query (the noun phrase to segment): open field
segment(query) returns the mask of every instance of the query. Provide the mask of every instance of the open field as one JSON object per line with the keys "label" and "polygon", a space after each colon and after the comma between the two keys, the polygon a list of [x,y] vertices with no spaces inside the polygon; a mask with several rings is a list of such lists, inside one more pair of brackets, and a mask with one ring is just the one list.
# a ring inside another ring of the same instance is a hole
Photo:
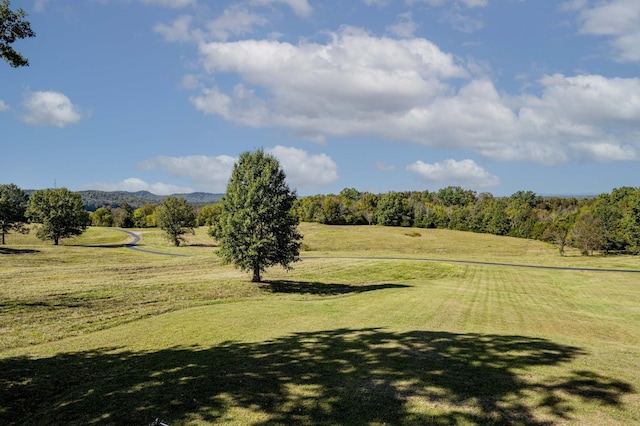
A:
{"label": "open field", "polygon": [[172,257],[132,251],[124,247],[126,235],[115,230],[92,228],[81,237],[65,241],[58,247],[38,242],[32,235],[9,235],[0,257],[0,422],[7,424],[148,424],[158,416],[173,424],[410,424],[467,425],[494,424],[639,424],[640,414],[640,273],[573,271],[416,260],[444,259],[552,266],[640,270],[640,258],[627,256],[586,258],[572,252],[561,258],[554,247],[540,242],[451,231],[376,227],[333,227],[303,223],[305,251],[293,271],[268,270],[261,285],[251,284],[248,275],[218,262],[213,242],[202,228],[182,247],[174,248],[155,230],[142,230],[141,248],[189,256]]}

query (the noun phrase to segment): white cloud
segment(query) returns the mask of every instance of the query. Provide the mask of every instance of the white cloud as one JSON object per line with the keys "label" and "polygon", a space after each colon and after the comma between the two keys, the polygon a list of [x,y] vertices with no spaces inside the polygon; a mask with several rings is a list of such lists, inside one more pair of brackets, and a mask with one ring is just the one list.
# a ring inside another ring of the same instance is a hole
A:
{"label": "white cloud", "polygon": [[386,28],[386,31],[391,34],[401,38],[409,38],[413,37],[418,28],[418,26],[413,19],[411,11],[398,15],[398,23],[391,25]]}
{"label": "white cloud", "polygon": [[[212,192],[224,192],[227,185],[237,158],[225,155],[215,156],[205,156],[204,155],[179,157],[159,156],[140,162],[137,167],[144,170],[159,170],[175,177],[187,178],[200,190]],[[309,188],[321,186],[333,182],[338,178],[336,165],[330,157],[325,154],[311,155],[303,150],[292,147],[277,146],[264,151],[276,156],[287,177],[287,181],[295,188]]]}
{"label": "white cloud", "polygon": [[82,117],[78,106],[72,104],[69,98],[62,93],[51,91],[37,91],[28,94],[23,103],[26,113],[22,118],[25,123],[38,126],[52,126],[61,128],[79,122]]}
{"label": "white cloud", "polygon": [[616,59],[625,62],[640,62],[640,3],[636,0],[610,0],[605,2],[599,2],[591,8],[586,2],[576,2],[565,5],[568,9],[580,10],[579,17],[582,25],[579,32],[586,34],[610,37],[612,46],[616,53]]}
{"label": "white cloud", "polygon": [[196,36],[192,34],[190,28],[192,21],[192,17],[188,15],[183,15],[176,19],[169,25],[161,23],[154,26],[154,31],[162,35],[166,41],[173,42],[184,42],[196,40]]}
{"label": "white cloud", "polygon": [[264,26],[268,21],[262,16],[252,12],[245,8],[240,6],[235,5],[228,8],[217,18],[208,22],[207,25],[209,32],[215,40],[226,40],[232,35],[241,35],[253,32],[254,26]]}
{"label": "white cloud", "polygon": [[578,154],[578,156],[585,160],[605,163],[615,161],[619,161],[638,160],[638,148],[628,145],[620,145],[615,143],[603,142],[600,143],[577,143],[571,144],[571,148]]}
{"label": "white cloud", "polygon": [[305,189],[317,187],[334,182],[338,179],[338,168],[335,162],[326,154],[311,155],[304,150],[293,147],[276,146],[272,148],[264,150],[278,159],[287,177],[287,181],[295,188],[305,188]]}
{"label": "white cloud", "polygon": [[174,8],[182,8],[188,6],[194,6],[197,4],[197,0],[138,0],[144,4],[153,5],[157,5],[165,7]]}
{"label": "white cloud", "polygon": [[201,42],[213,40],[218,40],[225,41],[233,36],[238,36],[248,34],[253,32],[256,26],[265,26],[268,22],[264,17],[249,10],[245,7],[238,5],[232,5],[226,9],[219,16],[214,19],[209,20],[204,24],[207,29],[193,28],[194,21],[194,17],[190,15],[184,15],[179,17],[169,24],[160,23],[154,26],[154,31],[162,35],[165,40],[169,42],[186,42],[190,41]]}
{"label": "white cloud", "polygon": [[455,7],[459,7],[462,6],[470,8],[481,7],[486,7],[488,4],[488,0],[405,0],[405,3],[410,6],[417,3],[422,3],[426,4],[430,6],[443,6],[447,4],[451,4]]}
{"label": "white cloud", "polygon": [[6,111],[10,109],[9,105],[4,102],[4,101],[0,99],[0,112],[2,112]]}
{"label": "white cloud", "polygon": [[140,162],[137,166],[144,170],[160,170],[165,172],[172,176],[179,177],[186,177],[196,185],[201,190],[212,192],[224,192],[234,164],[237,159],[233,157],[222,155],[215,157],[199,155],[199,156],[174,157],[164,156],[159,156]]}
{"label": "white cloud", "polygon": [[389,4],[389,0],[363,0],[364,4],[368,6],[373,6],[384,7],[388,5]]}
{"label": "white cloud", "polygon": [[596,157],[586,155],[585,147],[592,145],[595,153],[605,140],[609,147],[619,147],[600,158],[630,158],[630,149],[640,149],[640,78],[609,78],[597,75],[566,76],[561,74],[545,76],[527,90],[537,90],[537,94],[510,95],[498,91],[491,80],[473,63],[463,64],[428,40],[420,38],[398,39],[373,36],[357,28],[346,27],[330,35],[326,43],[301,42],[294,44],[270,40],[200,43],[202,73],[214,78],[217,73],[234,74],[240,82],[231,89],[200,85],[190,100],[195,108],[206,114],[218,116],[236,124],[253,128],[279,127],[290,129],[296,136],[323,143],[330,137],[369,136],[398,141],[407,141],[431,147],[471,150],[495,161],[516,161],[554,164]]}
{"label": "white cloud", "polygon": [[275,3],[282,3],[287,5],[299,16],[304,17],[308,17],[313,13],[313,8],[309,4],[307,0],[251,0],[251,4],[260,5],[269,5]]}
{"label": "white cloud", "polygon": [[441,22],[450,24],[455,29],[459,31],[470,33],[480,30],[484,27],[484,21],[478,17],[472,16],[457,9],[452,9],[442,13],[440,19]]}
{"label": "white cloud", "polygon": [[[359,122],[364,130],[370,127],[369,119],[384,120],[399,114],[406,114],[416,103],[432,100],[450,89],[439,80],[466,76],[466,71],[456,63],[452,55],[443,53],[432,43],[424,39],[399,40],[373,37],[360,30],[347,27],[332,35],[327,45],[301,42],[298,46],[282,42],[262,40],[247,40],[230,43],[202,43],[200,49],[204,70],[209,73],[230,72],[239,74],[245,82],[236,86],[231,93],[225,93],[218,87],[209,88],[190,99],[196,108],[208,114],[218,115],[241,124],[254,127],[261,127],[273,125],[293,128],[311,139],[318,139],[328,130],[337,135],[347,135],[357,130],[353,127]],[[271,100],[267,101],[255,95],[254,91],[248,84],[269,92]]]}
{"label": "white cloud", "polygon": [[83,185],[83,189],[88,190],[117,191],[126,191],[130,192],[147,191],[157,195],[165,195],[187,193],[191,193],[195,191],[191,188],[157,182],[152,184],[138,178],[128,178],[119,182],[113,183],[94,182],[89,184]]}
{"label": "white cloud", "polygon": [[456,185],[474,188],[484,188],[496,186],[500,182],[498,177],[490,174],[472,160],[468,159],[457,161],[452,159],[448,159],[440,163],[429,164],[419,161],[407,166],[407,170],[416,173],[424,182],[448,185]]}

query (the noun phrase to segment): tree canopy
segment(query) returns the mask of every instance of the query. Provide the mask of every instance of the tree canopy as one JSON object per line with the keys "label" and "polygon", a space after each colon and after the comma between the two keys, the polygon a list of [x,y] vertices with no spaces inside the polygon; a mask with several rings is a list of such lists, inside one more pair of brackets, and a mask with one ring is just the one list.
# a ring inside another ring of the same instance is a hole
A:
{"label": "tree canopy", "polygon": [[85,211],[80,194],[76,192],[72,192],[65,188],[34,191],[31,195],[26,213],[26,216],[33,222],[41,224],[37,231],[36,236],[43,240],[52,240],[54,245],[58,245],[60,239],[68,238],[73,236],[80,235],[85,231],[89,223],[89,214]]}
{"label": "tree canopy", "polygon": [[261,274],[268,267],[278,265],[290,270],[290,264],[298,260],[302,237],[297,228],[299,222],[292,210],[296,197],[295,191],[290,190],[285,180],[286,176],[277,159],[261,150],[254,152],[243,152],[234,167],[225,194],[221,202],[221,210],[218,220],[211,229],[210,233],[217,241],[220,247],[217,253],[227,263],[231,263],[241,270],[252,272],[252,282],[261,282]]}
{"label": "tree canopy", "polygon": [[26,38],[35,37],[36,33],[32,30],[29,22],[24,20],[26,13],[22,8],[18,8],[15,12],[10,9],[10,0],[0,0],[0,56],[14,68],[29,65],[29,60],[13,48],[12,45],[16,40]]}
{"label": "tree canopy", "polygon": [[26,229],[24,226],[26,222],[25,214],[29,198],[26,193],[14,184],[4,184],[0,186],[0,223],[1,243],[5,246],[5,235],[13,230],[22,232]]}
{"label": "tree canopy", "polygon": [[167,196],[157,208],[155,213],[157,224],[166,234],[169,240],[177,247],[184,240],[183,235],[187,233],[194,233],[194,228],[196,224],[196,215],[193,207],[188,204],[184,197]]}

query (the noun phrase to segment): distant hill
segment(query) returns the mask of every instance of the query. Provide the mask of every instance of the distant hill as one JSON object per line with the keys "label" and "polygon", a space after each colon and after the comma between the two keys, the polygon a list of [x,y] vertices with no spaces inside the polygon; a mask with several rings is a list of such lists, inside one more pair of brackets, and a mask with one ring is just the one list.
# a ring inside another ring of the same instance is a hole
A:
{"label": "distant hill", "polygon": [[[99,208],[109,206],[116,208],[125,202],[135,209],[147,203],[160,203],[166,196],[157,195],[146,191],[129,192],[125,191],[109,191],[88,190],[84,191],[79,191],[86,209],[89,211],[94,211]],[[189,204],[196,206],[200,206],[217,202],[222,198],[223,194],[219,194],[200,192],[185,194],[171,194],[174,196],[185,198]]]}

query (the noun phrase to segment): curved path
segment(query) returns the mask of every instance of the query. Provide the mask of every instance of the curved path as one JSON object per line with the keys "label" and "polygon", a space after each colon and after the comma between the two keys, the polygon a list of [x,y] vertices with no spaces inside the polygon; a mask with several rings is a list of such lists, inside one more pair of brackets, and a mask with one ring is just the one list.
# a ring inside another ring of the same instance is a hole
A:
{"label": "curved path", "polygon": [[[409,261],[439,262],[444,263],[453,263],[498,266],[523,268],[544,269],[567,271],[599,272],[640,273],[640,269],[625,269],[603,268],[577,267],[552,266],[520,264],[468,260],[450,259],[424,258],[383,257],[341,257],[319,256],[301,256],[300,259],[342,259],[365,260],[386,260]],[[140,234],[125,229],[115,228],[117,230],[125,233],[132,237],[133,241],[126,244],[127,248],[138,251],[153,254],[172,256],[190,256],[185,254],[180,254],[161,252],[144,249],[136,246],[141,239]]]}
{"label": "curved path", "polygon": [[125,247],[136,251],[153,254],[170,256],[181,257],[185,257],[190,255],[163,252],[155,251],[141,248],[137,246],[137,245],[141,239],[140,234],[135,232],[123,229],[117,228],[113,228],[116,230],[124,233],[128,235],[134,239],[132,241],[125,244]]}

